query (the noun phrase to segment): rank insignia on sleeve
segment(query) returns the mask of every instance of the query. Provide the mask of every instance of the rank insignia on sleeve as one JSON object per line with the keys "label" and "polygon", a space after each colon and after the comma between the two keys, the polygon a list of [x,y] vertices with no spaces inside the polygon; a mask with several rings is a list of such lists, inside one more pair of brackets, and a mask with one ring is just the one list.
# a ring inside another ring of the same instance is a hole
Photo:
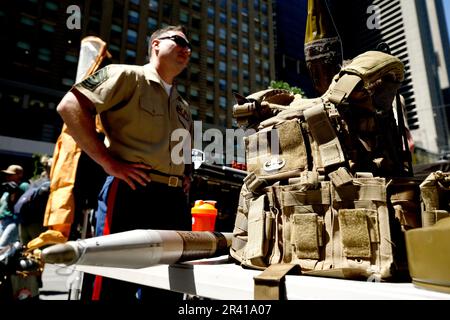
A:
{"label": "rank insignia on sleeve", "polygon": [[93,91],[102,83],[108,79],[108,74],[107,69],[106,67],[101,69],[81,82],[80,84],[85,88],[91,91]]}

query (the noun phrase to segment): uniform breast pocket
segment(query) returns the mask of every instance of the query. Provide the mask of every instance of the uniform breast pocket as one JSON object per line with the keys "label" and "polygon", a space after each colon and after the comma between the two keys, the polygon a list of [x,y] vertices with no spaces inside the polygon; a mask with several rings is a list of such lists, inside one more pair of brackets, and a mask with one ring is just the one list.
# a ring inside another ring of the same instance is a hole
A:
{"label": "uniform breast pocket", "polygon": [[159,143],[164,140],[167,133],[169,123],[167,120],[167,115],[163,109],[163,105],[147,101],[144,101],[141,99],[140,103],[138,125],[134,128],[130,129],[136,132],[136,139],[145,141],[149,143]]}
{"label": "uniform breast pocket", "polygon": [[149,115],[153,117],[162,117],[164,116],[164,112],[162,104],[157,101],[152,101],[149,99],[142,99],[141,97],[140,102],[140,108],[143,113],[143,115]]}

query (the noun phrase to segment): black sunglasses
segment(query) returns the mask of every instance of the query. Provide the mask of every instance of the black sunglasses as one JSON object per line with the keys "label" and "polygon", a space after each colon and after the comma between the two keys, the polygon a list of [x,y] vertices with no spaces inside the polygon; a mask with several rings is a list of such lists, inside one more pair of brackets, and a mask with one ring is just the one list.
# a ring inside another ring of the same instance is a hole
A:
{"label": "black sunglasses", "polygon": [[192,51],[192,47],[190,43],[182,37],[178,35],[173,35],[171,36],[170,36],[158,38],[158,40],[162,40],[167,39],[174,41],[177,45],[183,48],[187,48]]}

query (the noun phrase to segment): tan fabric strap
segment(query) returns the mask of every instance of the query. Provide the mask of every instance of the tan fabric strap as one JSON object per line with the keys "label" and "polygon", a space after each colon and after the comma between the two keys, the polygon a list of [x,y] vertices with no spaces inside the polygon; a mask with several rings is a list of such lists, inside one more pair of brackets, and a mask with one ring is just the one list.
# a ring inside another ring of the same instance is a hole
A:
{"label": "tan fabric strap", "polygon": [[264,244],[265,222],[265,218],[264,205],[265,195],[263,195],[258,198],[250,202],[248,217],[248,242],[245,255],[245,259],[251,259],[263,257],[265,255]]}
{"label": "tan fabric strap", "polygon": [[354,89],[361,80],[359,76],[351,74],[345,74],[341,76],[335,85],[329,93],[328,100],[337,105],[338,105],[345,101],[350,95]]}
{"label": "tan fabric strap", "polygon": [[352,182],[353,178],[351,174],[349,172],[345,167],[340,167],[340,168],[333,172],[329,173],[329,177],[335,187],[339,187]]}
{"label": "tan fabric strap", "polygon": [[447,217],[450,217],[450,212],[449,212],[445,210],[428,210],[422,212],[422,227],[429,227],[434,225],[440,220]]}
{"label": "tan fabric strap", "polygon": [[331,124],[323,104],[321,104],[310,108],[304,111],[304,115],[312,135],[317,143],[323,166],[326,167],[343,163],[345,159],[341,146],[333,127]]}
{"label": "tan fabric strap", "polygon": [[246,186],[248,191],[253,192],[258,189],[262,186],[267,184],[264,179],[262,179],[258,178],[254,172],[250,172],[243,180]]}
{"label": "tan fabric strap", "polygon": [[364,184],[359,186],[353,185],[346,185],[339,188],[335,188],[334,196],[336,201],[353,201],[362,200],[375,201],[386,202],[386,189],[384,185],[372,185]]}
{"label": "tan fabric strap", "polygon": [[301,275],[301,269],[299,265],[291,264],[275,264],[271,265],[261,273],[254,277],[254,300],[286,300],[285,277],[288,273],[289,274]]}

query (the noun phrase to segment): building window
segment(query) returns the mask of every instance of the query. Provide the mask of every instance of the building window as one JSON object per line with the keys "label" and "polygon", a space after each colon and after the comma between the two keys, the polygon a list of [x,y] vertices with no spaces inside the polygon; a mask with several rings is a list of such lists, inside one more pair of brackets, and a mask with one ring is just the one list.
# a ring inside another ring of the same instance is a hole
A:
{"label": "building window", "polygon": [[231,24],[233,28],[236,28],[238,23],[237,19],[233,17],[232,19],[231,17]]}
{"label": "building window", "polygon": [[76,63],[78,62],[78,58],[75,56],[71,54],[66,54],[65,57],[65,61],[71,62],[72,63]]}
{"label": "building window", "polygon": [[54,26],[50,25],[46,23],[43,23],[41,27],[42,29],[43,30],[47,32],[55,32],[55,30]]}
{"label": "building window", "polygon": [[224,79],[220,79],[219,82],[219,88],[224,91],[226,90],[227,84],[226,80]]}
{"label": "building window", "polygon": [[139,22],[139,14],[138,12],[133,10],[129,10],[128,15],[128,19],[129,23],[136,24],[140,23]]}
{"label": "building window", "polygon": [[268,9],[267,4],[263,3],[262,3],[261,6],[261,10],[263,14],[267,14],[267,7]]}
{"label": "building window", "polygon": [[150,0],[149,3],[149,9],[154,12],[158,12],[158,1],[156,0]]}
{"label": "building window", "polygon": [[163,6],[163,16],[168,17],[172,16],[171,15],[172,9],[172,5],[167,3],[164,3]]}
{"label": "building window", "polygon": [[219,37],[220,39],[225,40],[226,38],[226,30],[224,28],[220,28],[219,31]]}
{"label": "building window", "polygon": [[201,19],[198,17],[192,17],[191,26],[194,28],[199,29],[201,25]]}
{"label": "building window", "polygon": [[187,24],[189,20],[189,13],[185,10],[181,9],[183,10],[180,10],[180,19],[179,17],[180,22],[184,23],[182,24]]}
{"label": "building window", "polygon": [[214,78],[212,74],[208,73],[206,77],[207,82],[211,83],[212,85],[214,82]]}
{"label": "building window", "polygon": [[31,19],[30,19],[27,17],[21,17],[20,22],[22,24],[28,26],[33,26],[35,25],[35,21]]}
{"label": "building window", "polygon": [[226,18],[226,14],[221,12],[219,15],[219,19],[220,23],[225,24],[226,24],[227,19]]}
{"label": "building window", "polygon": [[207,92],[206,94],[206,98],[208,103],[213,103],[214,99],[214,94],[211,92]]}
{"label": "building window", "polygon": [[108,47],[108,49],[114,52],[117,52],[117,55],[121,54],[120,53],[120,47],[116,45],[112,44],[111,43]]}
{"label": "building window", "polygon": [[196,62],[199,60],[199,53],[197,51],[193,51],[191,54],[191,61]]}
{"label": "building window", "polygon": [[260,1],[258,0],[254,0],[253,3],[254,3],[254,7],[255,11],[258,11],[259,9],[259,5]]}
{"label": "building window", "polygon": [[45,4],[45,8],[52,11],[57,11],[59,7],[58,4],[50,1],[46,1]]}
{"label": "building window", "polygon": [[149,17],[147,23],[148,28],[151,30],[152,30],[156,29],[157,25],[157,20],[155,18]]}
{"label": "building window", "polygon": [[207,11],[207,15],[209,19],[210,18],[213,19],[214,18],[214,14],[215,12],[213,7],[208,7]]}
{"label": "building window", "polygon": [[[237,34],[233,33],[232,32],[231,39],[232,44],[236,45],[237,43]],[[244,37],[243,39],[245,39]]]}
{"label": "building window", "polygon": [[244,64],[248,64],[249,62],[249,57],[247,53],[244,53],[242,56],[243,62]]}
{"label": "building window", "polygon": [[249,42],[248,38],[244,37],[242,39],[243,48],[247,49],[249,46]]}
{"label": "building window", "polygon": [[221,44],[220,46],[219,44],[219,53],[224,56],[225,56],[227,52],[226,53],[226,48],[225,46]]}
{"label": "building window", "polygon": [[242,26],[242,31],[247,33],[248,31],[248,24],[247,23],[243,23]]}
{"label": "building window", "polygon": [[207,57],[207,61],[208,67],[214,67],[214,58],[212,57]]}
{"label": "building window", "polygon": [[21,49],[23,49],[27,53],[29,52],[27,51],[31,49],[31,47],[30,43],[25,42],[21,41],[20,41],[16,43],[16,46]]}
{"label": "building window", "polygon": [[186,88],[184,84],[178,84],[177,87],[177,91],[181,93],[185,93],[186,92]]}
{"label": "building window", "polygon": [[219,99],[219,105],[222,109],[226,109],[227,105],[227,101],[226,97],[220,96]]}
{"label": "building window", "polygon": [[51,60],[51,51],[49,49],[45,48],[39,48],[38,51],[38,59],[43,61],[48,62]]}
{"label": "building window", "polygon": [[192,9],[196,11],[200,11],[201,7],[201,1],[199,0],[193,0],[192,3]]}
{"label": "building window", "polygon": [[226,63],[222,61],[220,61],[219,64],[219,71],[222,73],[226,73]]}
{"label": "building window", "polygon": [[214,49],[214,42],[210,40],[207,40],[207,47],[208,51],[212,51],[213,53]]}
{"label": "building window", "polygon": [[248,80],[249,78],[249,72],[247,70],[243,70],[242,74],[243,72],[243,78],[244,80]]}
{"label": "building window", "polygon": [[209,23],[207,27],[208,33],[208,34],[213,35],[214,35],[214,25],[210,24]]}
{"label": "building window", "polygon": [[128,43],[135,44],[137,43],[137,32],[133,30],[129,29],[128,31],[127,29],[127,39]]}
{"label": "building window", "polygon": [[233,82],[231,88],[232,86],[232,91],[237,92],[238,92],[238,87],[237,83]]}
{"label": "building window", "polygon": [[190,96],[195,98],[198,97],[198,88],[194,87],[191,87],[190,90]]}
{"label": "building window", "polygon": [[127,49],[126,52],[127,57],[132,58],[136,58],[136,52],[133,50]]}
{"label": "building window", "polygon": [[226,127],[226,115],[222,114],[220,114],[219,117],[219,123],[217,123],[221,126]]}
{"label": "building window", "polygon": [[74,80],[69,78],[63,78],[62,80],[62,84],[66,86],[72,86],[74,84]]}
{"label": "building window", "polygon": [[139,5],[139,0],[130,0],[131,3],[137,5]]}
{"label": "building window", "polygon": [[200,40],[200,37],[198,33],[194,32],[192,33],[191,34],[191,41],[192,41],[198,44]]}
{"label": "building window", "polygon": [[206,122],[211,123],[215,122],[214,121],[214,119],[213,112],[211,111],[207,111],[205,115],[206,115]]}
{"label": "building window", "polygon": [[236,66],[233,66],[232,69],[232,74],[233,78],[237,78],[238,76],[238,70]]}

